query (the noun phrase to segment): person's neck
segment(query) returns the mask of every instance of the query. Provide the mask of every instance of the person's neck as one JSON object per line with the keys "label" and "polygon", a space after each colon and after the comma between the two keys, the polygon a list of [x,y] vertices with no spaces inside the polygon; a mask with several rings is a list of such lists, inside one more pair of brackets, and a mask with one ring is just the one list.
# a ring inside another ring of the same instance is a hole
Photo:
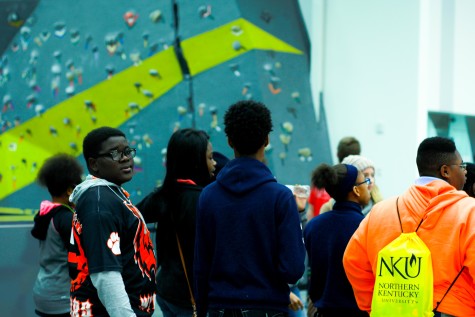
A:
{"label": "person's neck", "polygon": [[65,195],[61,196],[54,196],[52,197],[52,201],[53,203],[57,203],[61,204],[68,205],[70,204],[69,200],[69,196]]}
{"label": "person's neck", "polygon": [[235,153],[235,157],[238,158],[250,158],[255,159],[261,161],[263,160],[261,159],[256,155],[242,155]]}
{"label": "person's neck", "polygon": [[118,186],[118,187],[122,187],[122,184],[120,184],[116,182],[109,180],[98,175],[96,174],[92,174],[91,172],[91,175],[95,177],[103,180],[114,184]]}
{"label": "person's neck", "polygon": [[234,150],[234,156],[237,158],[250,158],[255,159],[261,162],[264,162],[265,155],[264,154],[264,148],[261,148],[255,153],[247,155],[243,155],[238,152],[239,151]]}

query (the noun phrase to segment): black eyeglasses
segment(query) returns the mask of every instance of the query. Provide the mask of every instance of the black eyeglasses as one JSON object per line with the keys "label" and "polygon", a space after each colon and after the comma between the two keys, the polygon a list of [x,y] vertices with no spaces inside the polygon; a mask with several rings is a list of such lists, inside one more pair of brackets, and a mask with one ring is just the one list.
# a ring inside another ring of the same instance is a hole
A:
{"label": "black eyeglasses", "polygon": [[134,158],[136,155],[136,149],[134,148],[126,148],[122,151],[117,150],[113,150],[108,153],[106,153],[98,154],[97,157],[109,157],[114,161],[119,161],[121,160],[123,156],[125,156],[129,158]]}
{"label": "black eyeglasses", "polygon": [[371,183],[371,179],[370,178],[366,178],[363,182],[357,183],[353,186],[359,186],[366,183],[368,185],[372,184]]}

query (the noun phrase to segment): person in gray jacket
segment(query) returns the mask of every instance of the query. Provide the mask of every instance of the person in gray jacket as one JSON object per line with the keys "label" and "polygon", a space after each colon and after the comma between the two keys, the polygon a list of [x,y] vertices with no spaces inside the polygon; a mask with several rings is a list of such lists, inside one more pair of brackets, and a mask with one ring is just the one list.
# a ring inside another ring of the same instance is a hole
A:
{"label": "person in gray jacket", "polygon": [[69,197],[75,186],[81,182],[82,168],[75,157],[65,154],[58,154],[46,160],[37,176],[37,180],[40,185],[46,187],[51,196],[51,201],[45,200],[41,201],[40,209],[34,217],[34,226],[31,233],[39,242],[39,271],[33,287],[33,294],[36,314],[40,316],[70,316],[70,302],[69,297],[70,283],[67,258],[73,213],[72,205],[69,201]]}

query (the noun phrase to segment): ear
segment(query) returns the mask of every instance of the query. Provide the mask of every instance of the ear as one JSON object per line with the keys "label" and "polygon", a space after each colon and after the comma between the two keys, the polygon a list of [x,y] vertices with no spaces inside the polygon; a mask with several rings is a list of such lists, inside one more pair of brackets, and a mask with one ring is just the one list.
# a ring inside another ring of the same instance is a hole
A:
{"label": "ear", "polygon": [[362,196],[361,195],[360,190],[358,186],[353,186],[353,188],[352,192],[358,197]]}
{"label": "ear", "polygon": [[265,142],[264,148],[265,147],[267,147],[268,146],[270,142],[269,135],[267,135]]}
{"label": "ear", "polygon": [[95,158],[89,157],[91,158],[88,158],[87,162],[89,163],[87,164],[94,173],[95,175],[98,172],[99,168],[98,169],[97,159]]}
{"label": "ear", "polygon": [[233,145],[229,138],[227,138],[227,142],[229,146],[233,149],[234,149]]}
{"label": "ear", "polygon": [[439,170],[440,175],[442,179],[448,179],[450,176],[450,170],[448,166],[446,165],[442,165]]}

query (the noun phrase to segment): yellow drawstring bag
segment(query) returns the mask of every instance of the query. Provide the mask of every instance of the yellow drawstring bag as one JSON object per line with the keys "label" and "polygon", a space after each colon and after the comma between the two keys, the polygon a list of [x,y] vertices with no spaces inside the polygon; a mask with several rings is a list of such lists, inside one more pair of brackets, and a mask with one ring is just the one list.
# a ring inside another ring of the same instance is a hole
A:
{"label": "yellow drawstring bag", "polygon": [[431,252],[422,240],[416,233],[422,221],[414,232],[404,234],[398,208],[397,209],[398,215],[401,226],[402,234],[379,251],[378,256],[377,269],[372,302],[371,311],[371,317],[389,317],[393,316],[402,317],[433,317],[433,272],[432,267]]}

